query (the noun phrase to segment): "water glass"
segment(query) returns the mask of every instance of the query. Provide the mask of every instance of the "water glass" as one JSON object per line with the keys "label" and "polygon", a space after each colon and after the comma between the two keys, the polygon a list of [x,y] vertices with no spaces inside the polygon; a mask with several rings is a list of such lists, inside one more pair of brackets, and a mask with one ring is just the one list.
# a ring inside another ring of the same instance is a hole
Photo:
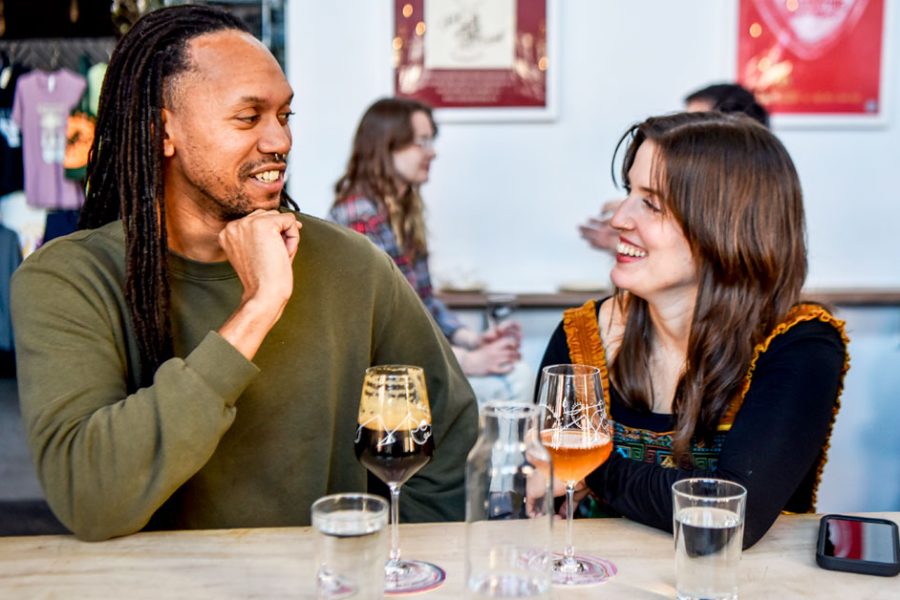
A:
{"label": "water glass", "polygon": [[485,329],[489,329],[497,327],[502,323],[510,319],[517,308],[517,296],[510,294],[489,294],[486,298],[486,305],[484,317],[484,323]]}
{"label": "water glass", "polygon": [[364,600],[382,600],[384,592],[384,566],[387,556],[386,526],[388,522],[388,505],[384,499],[370,494],[335,494],[318,499],[312,506],[312,523],[316,530],[315,556],[317,587],[317,599],[322,600],[337,600],[345,598]]}
{"label": "water glass", "polygon": [[707,599],[714,600],[729,600],[738,598],[738,573],[742,547],[747,489],[739,484],[725,480],[708,478],[693,478],[678,481],[673,484],[673,523],[676,563],[676,581],[677,599],[682,600]]}

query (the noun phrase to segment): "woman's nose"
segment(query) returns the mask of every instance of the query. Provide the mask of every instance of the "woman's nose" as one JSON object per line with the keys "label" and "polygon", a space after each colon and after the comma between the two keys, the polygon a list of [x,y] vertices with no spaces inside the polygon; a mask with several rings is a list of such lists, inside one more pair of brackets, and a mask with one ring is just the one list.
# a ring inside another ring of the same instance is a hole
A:
{"label": "woman's nose", "polygon": [[609,221],[611,227],[618,230],[623,230],[630,229],[633,223],[630,216],[630,199],[626,197],[615,209],[612,216]]}

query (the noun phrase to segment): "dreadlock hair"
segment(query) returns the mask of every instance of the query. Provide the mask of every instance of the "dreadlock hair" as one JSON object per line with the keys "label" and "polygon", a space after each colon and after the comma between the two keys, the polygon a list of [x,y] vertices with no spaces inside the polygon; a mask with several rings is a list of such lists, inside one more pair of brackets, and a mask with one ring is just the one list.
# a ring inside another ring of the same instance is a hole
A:
{"label": "dreadlock hair", "polygon": [[[125,232],[126,250],[126,297],[140,355],[140,380],[144,386],[150,383],[157,368],[174,353],[169,315],[170,290],[167,267],[167,240],[164,198],[164,173],[162,109],[172,103],[174,78],[192,68],[188,42],[199,36],[225,30],[249,31],[241,20],[220,9],[196,4],[158,9],[141,18],[118,43],[111,57],[104,80],[97,118],[96,131],[88,162],[86,200],[80,216],[79,229],[96,228],[121,218]],[[282,205],[294,206],[287,197],[282,196]]]}
{"label": "dreadlock hair", "polygon": [[[620,174],[627,190],[630,186],[628,175],[641,145],[652,141],[655,147],[651,167],[650,192],[659,199],[663,210],[680,226],[696,261],[699,282],[684,369],[677,384],[673,406],[675,421],[672,455],[680,466],[691,465],[691,440],[709,440],[730,403],[742,390],[755,347],[781,322],[798,299],[807,271],[804,211],[798,174],[786,149],[770,131],[745,115],[695,112],[652,117],[630,128],[618,143],[628,142]],[[655,336],[646,300],[618,289],[616,296],[627,316],[621,346],[611,365],[611,375],[627,406],[649,413],[654,395],[649,354]]]}

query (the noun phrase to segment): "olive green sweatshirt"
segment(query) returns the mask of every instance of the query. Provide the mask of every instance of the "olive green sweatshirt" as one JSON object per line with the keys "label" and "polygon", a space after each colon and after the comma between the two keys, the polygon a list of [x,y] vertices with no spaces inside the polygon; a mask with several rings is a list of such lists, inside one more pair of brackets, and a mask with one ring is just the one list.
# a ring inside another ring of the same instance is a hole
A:
{"label": "olive green sweatshirt", "polygon": [[151,528],[210,528],[309,525],[311,502],[328,493],[366,490],[366,474],[353,455],[358,403],[365,368],[375,364],[412,364],[424,367],[431,404],[436,447],[433,460],[402,488],[401,518],[411,521],[455,520],[464,518],[464,462],[476,436],[477,408],[471,391],[445,339],[391,259],[358,233],[303,215],[300,248],[294,263],[294,293],[251,363],[216,332],[238,306],[243,286],[229,263],[199,263],[170,253],[171,313],[176,357],[160,365],[149,387],[139,388],[138,353],[124,293],[124,235],[121,221],[52,241],[25,261],[12,280],[12,302],[22,414],[39,476],[52,510],[79,538],[97,540]]}

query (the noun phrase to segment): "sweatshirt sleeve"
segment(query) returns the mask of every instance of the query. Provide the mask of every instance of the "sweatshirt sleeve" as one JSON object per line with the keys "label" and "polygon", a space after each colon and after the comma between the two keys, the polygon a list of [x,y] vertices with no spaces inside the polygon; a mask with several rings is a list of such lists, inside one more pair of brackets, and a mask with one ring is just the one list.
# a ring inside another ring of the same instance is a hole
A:
{"label": "sweatshirt sleeve", "polygon": [[474,395],[446,339],[395,265],[385,256],[389,264],[390,294],[385,316],[376,332],[374,364],[407,364],[420,366],[424,369],[432,416],[432,427],[435,443],[433,459],[403,486],[401,496],[401,518],[405,521],[425,522],[463,520],[465,515],[465,467],[467,456],[477,436],[477,406]]}
{"label": "sweatshirt sleeve", "polygon": [[826,441],[841,380],[845,357],[845,347],[837,330],[829,324],[812,321],[797,325],[778,338],[758,361],[751,386],[724,442],[715,471],[672,469],[627,459],[614,452],[605,464],[588,476],[587,485],[614,509],[629,518],[668,531],[672,529],[672,483],[690,477],[715,476],[740,483],[748,490],[744,538],[744,548],[754,545],[771,526],[816,460]]}
{"label": "sweatshirt sleeve", "polygon": [[[135,390],[130,384],[128,353],[134,351],[125,323],[121,298],[109,291],[117,283],[102,270],[75,260],[48,260],[35,255],[18,270],[12,282],[12,309],[16,341],[20,401],[26,432],[39,477],[52,510],[80,539],[99,540],[142,530],[156,510],[208,460],[235,417],[235,402],[257,373],[257,368],[214,331],[184,358],[172,358],[158,367],[151,386]],[[59,246],[53,256],[58,259],[63,253]]]}

